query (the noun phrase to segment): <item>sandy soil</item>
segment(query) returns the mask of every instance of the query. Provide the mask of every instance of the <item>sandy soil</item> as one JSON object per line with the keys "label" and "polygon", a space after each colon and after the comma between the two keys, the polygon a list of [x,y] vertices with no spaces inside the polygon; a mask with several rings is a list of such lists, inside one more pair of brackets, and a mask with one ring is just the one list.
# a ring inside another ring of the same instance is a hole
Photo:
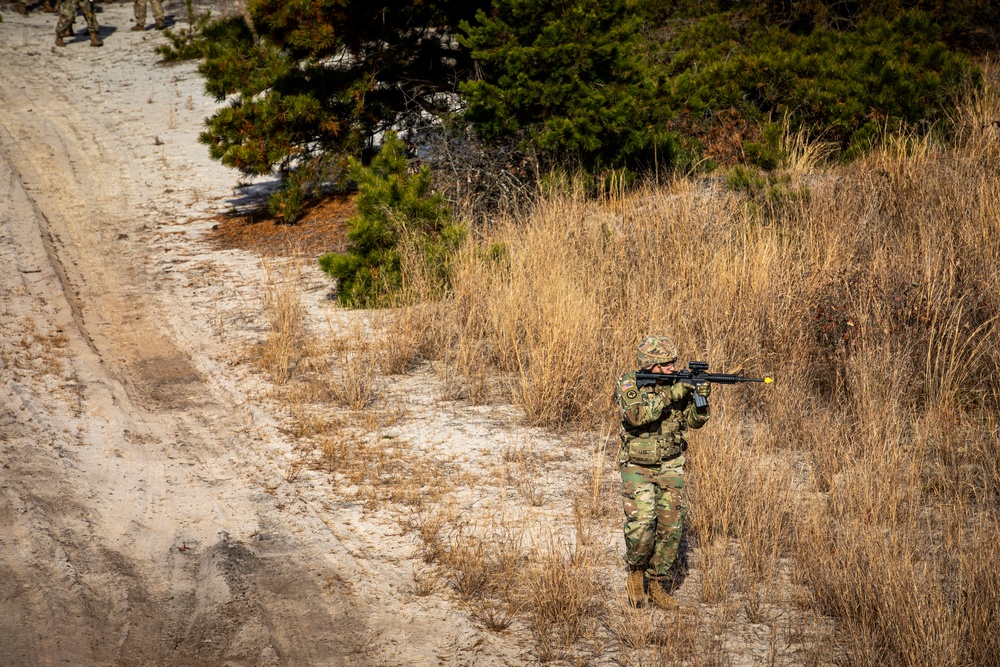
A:
{"label": "sandy soil", "polygon": [[[159,66],[153,47],[164,40],[160,33],[131,33],[131,4],[105,4],[100,16],[105,47],[91,49],[80,35],[62,49],[53,46],[54,16],[37,12],[22,18],[5,6],[0,31],[0,582],[0,665],[233,665],[512,664],[524,662],[526,648],[515,638],[481,630],[447,595],[412,596],[413,537],[332,492],[332,481],[314,470],[288,474],[298,455],[261,396],[267,387],[233,355],[266,326],[259,317],[260,259],[243,251],[217,249],[205,240],[214,215],[247,203],[233,188],[238,176],[210,160],[195,138],[215,102],[205,97],[193,65]],[[416,397],[398,431],[414,440],[444,447],[455,439],[496,451],[518,435],[496,438],[490,410],[460,409]],[[302,278],[315,307],[329,308],[327,281],[314,272]],[[412,396],[428,393],[417,375]]]}

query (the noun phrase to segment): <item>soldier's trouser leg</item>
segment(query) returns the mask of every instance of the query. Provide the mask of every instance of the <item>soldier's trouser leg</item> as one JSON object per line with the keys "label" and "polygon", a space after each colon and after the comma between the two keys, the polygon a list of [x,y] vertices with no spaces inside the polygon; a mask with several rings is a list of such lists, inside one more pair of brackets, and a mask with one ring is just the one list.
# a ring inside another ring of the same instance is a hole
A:
{"label": "soldier's trouser leg", "polygon": [[647,573],[652,578],[663,578],[669,575],[670,569],[677,557],[682,534],[683,520],[686,513],[686,494],[684,486],[684,474],[683,467],[665,465],[657,479],[657,491],[655,512],[656,516],[655,545]]}
{"label": "soldier's trouser leg", "polygon": [[145,23],[147,11],[147,4],[146,0],[135,0],[133,7],[136,23],[143,26]]}
{"label": "soldier's trouser leg", "polygon": [[656,486],[654,481],[655,471],[644,467],[631,464],[626,464],[621,467],[623,507],[625,515],[624,529],[625,548],[625,559],[630,568],[647,568],[654,551],[656,523]]}
{"label": "soldier's trouser leg", "polygon": [[162,5],[161,0],[149,0],[149,3],[154,19],[163,20],[165,15]]}
{"label": "soldier's trouser leg", "polygon": [[[96,34],[99,30],[99,24],[97,20],[93,5],[92,0],[79,0],[80,7],[85,18],[89,31]],[[72,1],[70,4],[74,4]]]}
{"label": "soldier's trouser leg", "polygon": [[77,10],[77,4],[78,0],[62,0],[59,5],[59,18],[56,27],[56,35],[61,36],[65,30],[71,26],[75,18]]}

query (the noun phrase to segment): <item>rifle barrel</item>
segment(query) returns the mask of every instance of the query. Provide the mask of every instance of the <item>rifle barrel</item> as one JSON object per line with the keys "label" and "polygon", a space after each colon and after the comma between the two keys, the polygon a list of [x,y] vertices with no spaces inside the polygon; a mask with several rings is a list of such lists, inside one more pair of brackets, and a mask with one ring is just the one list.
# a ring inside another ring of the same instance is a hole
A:
{"label": "rifle barrel", "polygon": [[742,374],[721,374],[693,373],[689,371],[681,371],[670,374],[662,373],[639,372],[636,374],[637,384],[644,386],[652,384],[662,384],[678,382],[710,382],[722,384],[735,384],[749,382],[772,383],[774,379],[767,376],[760,378],[748,377]]}

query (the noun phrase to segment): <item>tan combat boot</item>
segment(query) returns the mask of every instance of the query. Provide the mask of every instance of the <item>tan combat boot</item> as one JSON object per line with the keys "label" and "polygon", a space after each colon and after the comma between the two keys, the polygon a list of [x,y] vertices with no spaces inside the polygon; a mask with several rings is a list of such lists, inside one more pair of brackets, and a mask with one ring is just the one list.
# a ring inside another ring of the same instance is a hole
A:
{"label": "tan combat boot", "polygon": [[678,608],[678,604],[674,597],[669,594],[664,588],[661,582],[657,580],[649,580],[648,593],[649,598],[657,607],[666,611],[671,611]]}
{"label": "tan combat boot", "polygon": [[643,606],[645,602],[644,581],[644,572],[640,569],[629,570],[626,581],[626,590],[630,604],[634,607],[639,607]]}
{"label": "tan combat boot", "polygon": [[63,39],[62,35],[57,35],[55,41],[55,45],[61,47],[65,47],[66,45]]}
{"label": "tan combat boot", "polygon": [[16,6],[16,10],[20,15],[25,16],[29,14],[27,9],[26,2],[18,2]]}
{"label": "tan combat boot", "polygon": [[138,32],[145,31],[145,27],[143,25],[137,24],[136,24],[129,30],[136,32]]}
{"label": "tan combat boot", "polygon": [[156,19],[155,22],[155,29],[158,30],[162,30],[164,27],[164,23],[163,19]]}
{"label": "tan combat boot", "polygon": [[42,6],[43,12],[48,13],[56,13],[56,8],[48,1],[50,0],[45,0]]}
{"label": "tan combat boot", "polygon": [[97,33],[91,30],[90,35],[90,46],[94,47],[98,47],[103,46],[103,41],[99,38]]}

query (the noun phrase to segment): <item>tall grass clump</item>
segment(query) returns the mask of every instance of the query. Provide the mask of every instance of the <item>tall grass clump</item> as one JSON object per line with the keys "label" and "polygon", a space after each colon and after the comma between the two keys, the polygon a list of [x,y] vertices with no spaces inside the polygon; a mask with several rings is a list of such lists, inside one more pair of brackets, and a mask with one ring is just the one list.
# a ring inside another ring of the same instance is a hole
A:
{"label": "tall grass clump", "polygon": [[301,263],[294,261],[284,263],[266,262],[263,266],[264,274],[262,288],[262,312],[267,322],[266,338],[255,350],[255,357],[261,367],[268,372],[276,384],[283,385],[289,380],[311,340],[311,336],[308,330],[308,317],[301,300],[299,286],[301,282]]}
{"label": "tall grass clump", "polygon": [[766,209],[714,179],[683,178],[594,202],[567,191],[546,194],[529,209],[482,228],[453,259],[449,300],[434,315],[435,345],[427,347],[468,377],[486,368],[499,381],[494,390],[520,407],[529,422],[558,429],[577,422],[607,430],[615,418],[609,400],[617,375],[633,366],[634,347],[644,335],[660,331],[674,337],[684,361],[705,358],[715,370],[775,374],[775,387],[723,387],[713,394],[713,423],[692,438],[692,533],[695,548],[718,563],[710,595],[724,599],[735,582],[746,591],[769,590],[781,561],[793,561],[795,580],[808,588],[814,611],[835,617],[844,654],[850,664],[925,665],[1000,664],[997,625],[1000,604],[1000,456],[997,449],[1000,354],[1000,135],[996,72],[986,67],[987,84],[956,111],[950,137],[903,135],[887,141],[850,165],[820,167],[802,138],[786,137],[787,153],[802,156],[786,172],[789,192],[809,192]]}

